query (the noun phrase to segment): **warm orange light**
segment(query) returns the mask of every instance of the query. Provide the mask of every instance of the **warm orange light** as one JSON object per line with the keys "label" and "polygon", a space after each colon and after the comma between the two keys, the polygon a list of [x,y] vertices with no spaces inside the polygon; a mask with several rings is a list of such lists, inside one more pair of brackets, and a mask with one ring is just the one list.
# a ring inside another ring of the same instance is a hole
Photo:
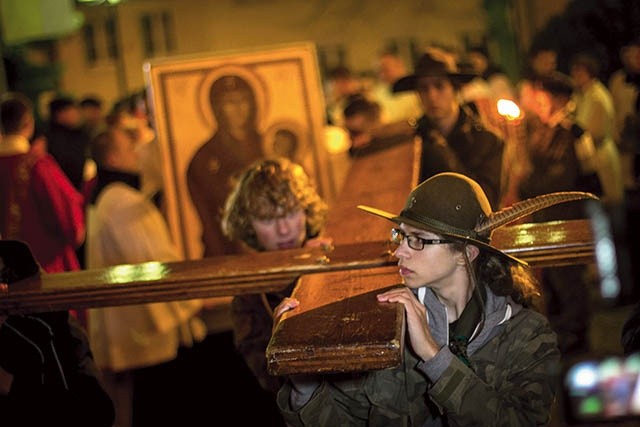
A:
{"label": "warm orange light", "polygon": [[506,99],[501,99],[497,101],[497,105],[498,113],[502,116],[509,120],[514,120],[520,118],[521,111],[517,104],[514,101]]}

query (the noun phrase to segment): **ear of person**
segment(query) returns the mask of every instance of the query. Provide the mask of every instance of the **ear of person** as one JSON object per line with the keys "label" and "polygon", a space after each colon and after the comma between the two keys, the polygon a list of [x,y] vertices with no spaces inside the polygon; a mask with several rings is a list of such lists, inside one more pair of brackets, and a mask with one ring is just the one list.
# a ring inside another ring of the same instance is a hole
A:
{"label": "ear of person", "polygon": [[471,245],[466,245],[465,248],[468,259],[471,260],[475,259],[478,255],[479,253],[479,249],[477,246]]}

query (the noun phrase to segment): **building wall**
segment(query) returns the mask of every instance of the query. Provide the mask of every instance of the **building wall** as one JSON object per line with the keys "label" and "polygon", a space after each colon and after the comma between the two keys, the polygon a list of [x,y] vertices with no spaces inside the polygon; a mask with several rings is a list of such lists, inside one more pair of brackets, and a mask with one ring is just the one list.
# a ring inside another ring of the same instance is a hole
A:
{"label": "building wall", "polygon": [[537,0],[513,0],[513,14],[512,12],[513,25],[517,31],[518,35],[518,43],[522,51],[526,52],[537,30],[541,29],[551,17],[562,13],[566,8],[570,0]]}
{"label": "building wall", "polygon": [[[145,53],[141,20],[151,15],[157,40],[156,57],[179,55],[205,55],[223,51],[235,50],[304,40],[315,42],[329,65],[341,60],[355,71],[374,70],[377,51],[394,40],[408,60],[410,42],[421,44],[435,43],[462,49],[465,39],[479,39],[486,30],[486,18],[481,0],[454,2],[443,0],[368,1],[359,0],[129,0],[117,6],[85,6],[79,9],[85,14],[85,22],[95,24],[95,37],[99,59],[91,63],[87,62],[84,47],[86,36],[82,31],[61,40],[59,44],[59,56],[65,68],[62,84],[65,91],[81,96],[86,93],[99,94],[109,103],[144,86],[143,64],[148,58]],[[104,23],[108,16],[115,16],[118,24],[117,35],[121,57],[110,60],[105,54]],[[173,43],[169,51],[164,45],[163,30],[160,15],[170,16],[171,25],[167,32]]]}

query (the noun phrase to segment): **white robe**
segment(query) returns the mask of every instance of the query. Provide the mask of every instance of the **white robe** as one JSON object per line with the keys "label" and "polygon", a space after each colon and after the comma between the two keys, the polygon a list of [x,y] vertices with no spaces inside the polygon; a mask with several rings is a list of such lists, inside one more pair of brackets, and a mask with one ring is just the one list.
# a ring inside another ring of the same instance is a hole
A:
{"label": "white robe", "polygon": [[[121,276],[124,283],[133,275],[147,275],[162,274],[162,264],[155,264],[150,261],[165,262],[176,261],[180,258],[171,238],[164,218],[158,209],[142,193],[123,183],[117,182],[108,185],[102,192],[94,205],[89,208],[88,216],[86,261],[88,268],[99,268],[111,266],[118,266],[111,270],[111,282],[117,282]],[[196,321],[193,317],[201,308],[202,300],[190,300],[111,307],[88,310],[89,320],[89,336],[95,359],[100,368],[116,372],[163,363],[176,357],[180,344],[190,344],[194,339],[201,339],[206,331],[194,331],[192,327]],[[135,268],[129,264],[147,263],[144,268]]]}
{"label": "white robe", "polygon": [[584,129],[590,133],[596,143],[597,169],[603,192],[603,202],[607,203],[618,204],[624,200],[624,186],[619,151],[615,141],[615,113],[612,98],[606,87],[598,80],[594,80],[588,87],[573,96],[576,104],[576,122]]}

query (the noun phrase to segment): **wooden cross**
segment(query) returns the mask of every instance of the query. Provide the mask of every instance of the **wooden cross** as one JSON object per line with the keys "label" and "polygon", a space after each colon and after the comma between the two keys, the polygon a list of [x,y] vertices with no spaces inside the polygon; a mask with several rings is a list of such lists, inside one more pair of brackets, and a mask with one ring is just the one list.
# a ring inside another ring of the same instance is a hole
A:
{"label": "wooden cross", "polygon": [[[399,213],[417,178],[416,159],[420,159],[418,143],[409,141],[353,160],[341,195],[330,207],[331,214],[326,233],[334,239],[334,248],[301,249],[223,256],[169,263],[151,262],[56,274],[40,273],[0,289],[0,314],[22,313],[89,308],[258,293],[282,290],[298,279],[297,293],[316,303],[290,323],[292,332],[280,332],[279,341],[271,347],[270,368],[276,373],[314,372],[368,369],[384,367],[397,362],[403,339],[403,311],[393,307],[381,310],[375,303],[375,292],[399,282],[387,241],[391,223],[356,209],[356,205],[364,204]],[[594,251],[592,233],[588,219],[534,224],[520,224],[495,230],[491,241],[499,248],[528,262],[534,267],[540,267],[593,262]],[[328,313],[345,319],[342,332],[326,335],[334,340],[317,340],[313,353],[299,341],[302,336],[294,331],[316,327]],[[370,332],[378,325],[389,325],[378,334],[358,335],[358,323]],[[373,352],[362,352],[367,346]],[[338,364],[327,363],[330,359]]]}

